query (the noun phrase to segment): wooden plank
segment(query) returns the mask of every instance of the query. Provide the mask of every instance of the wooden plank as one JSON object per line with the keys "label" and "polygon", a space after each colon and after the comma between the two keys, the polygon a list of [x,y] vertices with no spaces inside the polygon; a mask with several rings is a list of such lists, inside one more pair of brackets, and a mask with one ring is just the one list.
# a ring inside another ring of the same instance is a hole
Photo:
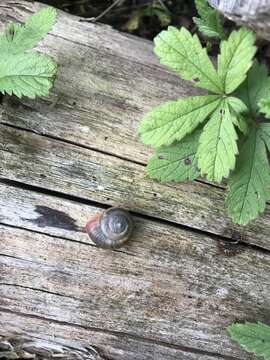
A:
{"label": "wooden plank", "polygon": [[[50,98],[38,101],[23,100],[17,101],[12,98],[6,98],[3,105],[1,122],[27,129],[47,136],[51,136],[140,163],[145,163],[150,150],[139,142],[136,134],[138,122],[142,115],[153,106],[167,99],[191,94],[195,91],[188,83],[184,82],[157,64],[157,60],[152,53],[152,43],[122,34],[103,26],[81,22],[77,18],[60,12],[58,23],[52,33],[43,42],[39,49],[49,51],[60,62],[60,71],[55,88]],[[138,212],[158,217],[224,236],[231,237],[269,248],[268,234],[269,230],[269,206],[265,215],[244,229],[232,225],[224,207],[224,195],[222,191],[202,184],[172,185],[160,185],[146,179],[143,167],[135,166],[131,164],[113,160],[115,165],[114,176],[118,177],[117,167],[121,165],[124,173],[137,171],[132,183],[126,185],[120,180],[117,185],[121,188],[113,195],[111,191],[94,193],[98,186],[106,188],[107,184],[102,183],[101,176],[96,174],[98,181],[89,183],[91,176],[85,174],[85,180],[89,186],[86,192],[68,185],[70,192],[65,188],[59,189],[59,181],[47,182],[41,181],[36,173],[36,179],[24,179],[26,182],[74,194],[110,204],[117,204],[125,193],[122,203]],[[3,15],[0,21],[2,25],[11,19],[23,20],[29,12],[36,11],[41,5],[20,1],[3,1],[0,5]],[[135,198],[133,203],[131,190],[146,198],[139,202]],[[16,167],[14,163],[12,175],[8,170],[4,175],[17,179]],[[47,105],[57,100],[55,107]],[[92,168],[83,169],[91,174]],[[164,203],[163,197],[170,200]],[[85,156],[91,156],[85,151]]]}
{"label": "wooden plank", "polygon": [[227,17],[232,20],[241,25],[249,26],[255,30],[260,37],[270,40],[270,4],[269,0],[208,0],[211,5],[215,7]]}
{"label": "wooden plank", "polygon": [[250,16],[269,11],[270,9],[270,4],[269,0],[209,0],[209,3],[213,6],[217,7],[220,11],[228,13],[237,14],[242,16],[246,15]]}
{"label": "wooden plank", "polygon": [[[232,245],[186,230],[136,218],[136,229],[133,241],[121,252],[100,250],[90,244],[85,234],[68,231],[59,217],[59,223],[51,224],[50,215],[65,209],[65,215],[80,227],[85,220],[81,216],[98,210],[88,206],[60,199],[2,185],[2,189],[12,197],[14,202],[18,199],[18,207],[23,211],[19,220],[11,214],[11,205],[6,206],[8,214],[5,221],[5,206],[1,203],[1,223],[11,223],[11,219],[15,219],[13,226],[27,226],[29,230],[0,226],[1,246],[0,264],[1,268],[1,308],[3,313],[7,312],[4,329],[10,329],[7,319],[10,313],[18,314],[18,318],[30,316],[32,319],[19,320],[18,330],[24,326],[30,331],[33,322],[36,330],[42,322],[52,321],[59,324],[59,329],[66,324],[71,329],[75,328],[77,333],[84,333],[84,341],[88,330],[93,332],[97,329],[115,336],[122,332],[135,341],[151,340],[149,347],[154,342],[173,348],[173,352],[168,351],[168,358],[181,358],[177,352],[178,347],[188,348],[187,352],[201,351],[203,355],[218,357],[216,354],[244,359],[250,358],[228,339],[225,328],[232,321],[245,319],[267,321],[269,304],[269,274],[270,266],[269,255],[246,246]],[[47,211],[47,217],[41,222],[38,204],[44,204],[51,212]],[[66,330],[65,336],[76,339],[73,333]],[[54,327],[44,333],[49,335],[54,331]],[[19,212],[14,205],[13,210],[15,215]],[[193,359],[188,354],[182,359]],[[66,238],[56,237],[56,232]],[[35,233],[45,231],[48,235]],[[44,228],[44,223],[49,224]]]}
{"label": "wooden plank", "polygon": [[[164,101],[198,93],[191,85],[159,65],[157,57],[152,53],[153,43],[120,33],[106,26],[82,22],[76,17],[59,12],[58,21],[52,33],[46,37],[38,49],[49,53],[59,62],[59,71],[54,89],[49,98],[40,101],[5,99],[3,108],[6,115],[4,121],[11,124],[32,130],[36,132],[68,140],[82,145],[136,161],[145,163],[150,153],[149,148],[141,144],[137,136],[138,122],[148,110]],[[4,26],[10,20],[24,20],[32,12],[38,10],[42,5],[23,1],[5,0],[0,3],[1,18],[0,26]],[[55,103],[53,107],[47,105]]]}
{"label": "wooden plank", "polygon": [[112,333],[90,329],[85,327],[77,327],[67,324],[56,323],[42,318],[34,318],[12,313],[1,312],[0,316],[1,322],[5,327],[0,329],[0,335],[7,336],[12,339],[14,338],[14,323],[16,327],[20,341],[26,337],[32,340],[40,339],[43,341],[54,341],[59,346],[69,347],[79,352],[84,360],[82,351],[89,351],[88,349],[94,346],[95,350],[107,360],[151,360],[155,359],[174,360],[213,360],[222,359],[222,356],[206,355],[199,352],[188,350],[182,350],[169,344],[161,344],[145,339],[139,339],[123,334]]}
{"label": "wooden plank", "polygon": [[1,177],[52,190],[109,205],[121,205],[137,213],[152,216],[215,234],[231,237],[238,241],[245,241],[269,249],[270,212],[268,206],[265,215],[260,217],[249,226],[242,228],[233,225],[226,215],[223,190],[219,188],[209,187],[197,182],[174,185],[168,184],[162,184],[148,179],[145,175],[143,166],[119,158],[98,153],[94,151],[27,132],[9,128],[2,125],[0,129],[0,173]]}

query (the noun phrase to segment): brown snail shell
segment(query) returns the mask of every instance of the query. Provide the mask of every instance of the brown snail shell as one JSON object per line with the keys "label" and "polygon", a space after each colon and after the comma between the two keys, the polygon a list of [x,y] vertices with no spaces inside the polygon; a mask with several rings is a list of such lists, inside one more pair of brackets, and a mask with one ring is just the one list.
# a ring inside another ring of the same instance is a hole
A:
{"label": "brown snail shell", "polygon": [[110,249],[115,249],[121,247],[124,243],[128,241],[132,234],[134,226],[132,217],[127,211],[121,208],[116,207],[112,207],[105,211],[101,214],[98,214],[89,220],[86,225],[85,229],[91,239],[98,247]]}

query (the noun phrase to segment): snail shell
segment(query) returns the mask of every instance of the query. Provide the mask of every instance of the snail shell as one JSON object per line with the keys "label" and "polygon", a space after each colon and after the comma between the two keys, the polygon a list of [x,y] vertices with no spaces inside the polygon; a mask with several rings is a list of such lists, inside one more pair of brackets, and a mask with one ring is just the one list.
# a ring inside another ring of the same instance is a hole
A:
{"label": "snail shell", "polygon": [[85,229],[92,241],[98,246],[102,248],[113,249],[121,247],[131,236],[133,231],[134,226],[132,218],[130,214],[125,210],[121,208],[113,207],[107,210],[101,214],[99,214],[90,219],[86,225]]}

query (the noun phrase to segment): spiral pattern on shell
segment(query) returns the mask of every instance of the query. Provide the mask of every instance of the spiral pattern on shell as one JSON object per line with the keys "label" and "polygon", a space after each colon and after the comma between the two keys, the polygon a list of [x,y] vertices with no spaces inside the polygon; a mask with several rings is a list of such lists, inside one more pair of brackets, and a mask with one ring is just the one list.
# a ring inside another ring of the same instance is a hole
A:
{"label": "spiral pattern on shell", "polygon": [[114,207],[107,210],[102,214],[96,216],[88,222],[86,226],[86,230],[92,241],[96,243],[100,247],[113,249],[121,247],[131,236],[133,231],[133,221],[131,216],[125,209],[119,208]]}

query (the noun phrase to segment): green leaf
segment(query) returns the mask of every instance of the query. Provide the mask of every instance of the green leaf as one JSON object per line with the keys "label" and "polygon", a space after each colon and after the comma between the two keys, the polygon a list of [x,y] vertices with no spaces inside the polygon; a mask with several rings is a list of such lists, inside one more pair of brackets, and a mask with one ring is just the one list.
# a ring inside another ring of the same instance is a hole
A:
{"label": "green leaf", "polygon": [[214,37],[222,39],[225,39],[226,37],[221,21],[218,11],[209,6],[207,0],[195,0],[196,7],[200,18],[193,18],[194,21],[198,27],[200,32],[201,32],[207,37]]}
{"label": "green leaf", "polygon": [[239,99],[235,97],[228,97],[227,100],[231,114],[231,118],[235,126],[237,126],[240,131],[245,135],[247,135],[249,130],[250,122],[250,121],[247,115],[248,113],[248,109],[244,102]]}
{"label": "green leaf", "polygon": [[10,94],[8,95],[14,94],[19,97],[26,96],[33,98],[37,95],[39,96],[44,95],[48,95],[49,91],[52,86],[54,77],[57,69],[56,65],[52,59],[44,55],[34,54],[21,54],[17,55],[14,55],[7,58],[2,56],[0,59],[0,92]]}
{"label": "green leaf", "polygon": [[[256,115],[259,111],[259,103],[262,99],[266,98],[270,98],[270,77],[268,77],[268,72],[266,66],[263,64],[259,64],[256,59],[253,65],[247,74],[247,78],[240,86],[237,90],[235,95],[243,101],[248,107],[251,114]],[[270,110],[269,113],[270,116]]]}
{"label": "green leaf", "polygon": [[259,103],[259,109],[261,113],[265,114],[265,117],[270,118],[270,99],[262,99]]}
{"label": "green leaf", "polygon": [[252,65],[252,61],[254,56],[256,52],[256,47],[254,46],[255,40],[255,34],[250,30],[246,28],[241,28],[240,30],[232,32],[227,40],[223,40],[221,43],[221,52],[218,58],[218,74],[222,82],[222,87],[225,93],[228,94],[232,93],[245,79],[248,71]]}
{"label": "green leaf", "polygon": [[261,123],[260,125],[261,133],[261,137],[265,143],[266,146],[269,152],[270,152],[270,123]]}
{"label": "green leaf", "polygon": [[1,35],[0,40],[0,53],[17,54],[21,53],[32,48],[37,45],[40,40],[51,30],[56,20],[56,16],[57,14],[55,9],[51,7],[48,7],[29,17],[24,26],[16,24],[10,24],[7,28],[4,34]]}
{"label": "green leaf", "polygon": [[242,225],[246,225],[250,221],[258,216],[258,214],[264,211],[266,202],[270,199],[270,172],[265,143],[263,139],[261,126],[256,128],[252,129],[248,137],[243,144],[240,151],[235,170],[230,177],[229,182],[229,192],[226,201],[229,213],[235,223]]}
{"label": "green leaf", "polygon": [[157,179],[162,182],[167,181],[175,181],[182,182],[188,180],[193,180],[199,176],[200,172],[197,166],[197,160],[195,156],[198,146],[199,138],[201,134],[201,130],[196,130],[195,132],[185,137],[182,141],[170,146],[164,147],[157,149],[155,154],[150,158],[147,167],[147,171],[151,178]]}
{"label": "green leaf", "polygon": [[155,52],[160,58],[160,62],[165,65],[166,65],[178,73],[183,79],[193,81],[195,86],[209,90],[215,93],[222,93],[222,84],[213,65],[208,56],[205,48],[203,48],[197,35],[192,36],[190,32],[183,27],[179,30],[170,26],[167,31],[163,31],[154,39],[155,45]]}
{"label": "green leaf", "polygon": [[265,324],[259,322],[255,323],[246,322],[242,324],[239,323],[233,324],[228,327],[228,331],[232,339],[236,341],[247,351],[253,353],[257,356],[262,356],[266,360],[270,360],[270,327]]}
{"label": "green leaf", "polygon": [[206,175],[207,179],[211,181],[216,181],[220,182],[224,177],[227,178],[231,170],[235,169],[236,155],[238,153],[237,142],[237,134],[235,130],[231,112],[226,100],[224,100],[221,105],[217,108],[204,128],[200,141],[197,154],[199,167],[201,170],[201,175]]}
{"label": "green leaf", "polygon": [[206,96],[198,96],[169,102],[155,108],[144,117],[139,126],[139,133],[143,142],[154,147],[158,147],[172,144],[174,141],[183,139],[186,135],[190,133],[212,113],[220,104],[222,100],[219,96],[211,95]]}

